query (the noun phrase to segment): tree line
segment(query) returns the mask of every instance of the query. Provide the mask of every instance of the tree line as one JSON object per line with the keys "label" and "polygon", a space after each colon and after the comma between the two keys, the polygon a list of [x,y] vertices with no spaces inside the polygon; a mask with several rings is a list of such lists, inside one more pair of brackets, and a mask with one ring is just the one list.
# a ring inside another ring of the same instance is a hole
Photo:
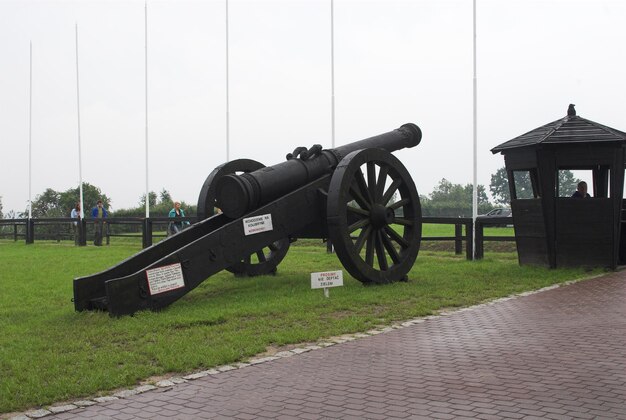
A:
{"label": "tree line", "polygon": [[[454,217],[472,217],[473,184],[456,184],[443,178],[429,195],[420,195],[423,216]],[[50,188],[38,195],[32,203],[32,214],[34,218],[57,217],[69,217],[71,211],[79,200],[79,187],[60,192]],[[493,204],[489,199],[484,185],[478,184],[478,214],[484,214],[496,207],[510,206],[510,195],[506,171],[503,167],[491,175],[489,190],[493,198]],[[109,209],[111,217],[145,217],[145,194],[140,196],[136,207],[111,211],[111,199],[96,186],[86,182],[83,185],[83,193],[84,213],[89,219],[91,208],[101,199],[105,208]],[[166,217],[173,206],[171,194],[166,189],[162,189],[158,194],[152,191],[148,195],[151,216],[158,217]],[[559,190],[564,191],[575,191],[578,181],[570,171],[559,171]],[[532,184],[527,174],[517,180],[517,192],[520,197],[532,196]],[[187,216],[196,216],[197,207],[181,201],[181,205]],[[5,215],[8,218],[23,218],[28,216],[28,210],[21,213],[16,213],[12,211]],[[0,195],[0,218],[3,218],[2,207],[2,198]]]}

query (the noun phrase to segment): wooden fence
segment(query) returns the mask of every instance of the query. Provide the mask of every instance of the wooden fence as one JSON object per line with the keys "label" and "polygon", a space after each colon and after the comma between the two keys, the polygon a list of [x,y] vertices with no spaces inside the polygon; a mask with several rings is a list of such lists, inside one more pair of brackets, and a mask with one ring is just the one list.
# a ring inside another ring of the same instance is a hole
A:
{"label": "wooden fence", "polygon": [[[63,218],[39,218],[37,219],[0,219],[0,238],[10,238],[16,241],[23,238],[27,244],[34,243],[35,239],[44,240],[74,240],[79,245],[86,245],[88,236],[92,237],[95,230],[95,224],[100,222],[94,219],[87,219],[77,223],[77,219]],[[454,236],[422,237],[422,241],[454,241],[456,254],[462,254],[464,243],[466,259],[470,260],[474,258],[479,259],[484,256],[484,241],[515,241],[514,236],[484,236],[484,227],[508,225],[513,225],[513,217],[500,217],[478,218],[476,222],[475,245],[472,236],[472,218],[436,217],[423,217],[423,224],[439,224],[454,225]],[[112,237],[141,237],[143,248],[152,246],[154,238],[165,237],[168,225],[173,221],[168,217],[152,217],[148,218],[132,217],[113,217],[105,219],[103,226],[103,239],[108,246]],[[195,223],[196,217],[176,218],[176,222],[184,222]]]}

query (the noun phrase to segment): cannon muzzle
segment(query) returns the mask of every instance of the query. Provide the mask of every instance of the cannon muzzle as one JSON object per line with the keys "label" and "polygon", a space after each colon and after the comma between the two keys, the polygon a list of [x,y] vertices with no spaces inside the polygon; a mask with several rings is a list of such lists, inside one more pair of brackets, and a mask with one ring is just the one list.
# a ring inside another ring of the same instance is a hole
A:
{"label": "cannon muzzle", "polygon": [[240,175],[233,174],[225,176],[218,180],[216,188],[216,197],[217,205],[228,218],[238,218],[251,211],[278,198],[286,193],[294,190],[325,175],[332,173],[343,158],[353,151],[370,148],[376,148],[383,149],[389,152],[414,147],[420,143],[422,135],[420,128],[416,124],[408,123],[393,131],[331,149],[323,150],[318,154],[302,159],[291,159],[273,166]]}

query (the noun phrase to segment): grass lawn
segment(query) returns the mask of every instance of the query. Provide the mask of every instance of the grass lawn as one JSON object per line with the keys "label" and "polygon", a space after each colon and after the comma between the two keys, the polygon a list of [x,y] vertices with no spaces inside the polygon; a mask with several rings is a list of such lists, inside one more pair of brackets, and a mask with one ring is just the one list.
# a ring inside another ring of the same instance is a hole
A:
{"label": "grass lawn", "polygon": [[110,318],[107,313],[91,312],[75,313],[72,301],[72,278],[103,270],[140,250],[140,245],[112,238],[112,245],[103,247],[75,247],[68,243],[37,242],[27,246],[22,242],[0,241],[0,403],[0,414],[96,394],[101,391],[130,386],[154,375],[190,371],[243,360],[274,346],[313,341],[326,337],[367,330],[394,321],[432,314],[442,308],[468,306],[487,300],[587,276],[588,272],[575,269],[551,270],[518,266],[516,253],[491,253],[483,261],[471,262],[449,252],[422,251],[406,283],[365,287],[344,272],[344,287],[331,289],[329,300],[324,298],[323,290],[310,290],[310,272],[342,268],[335,255],[327,254],[323,245],[305,241],[291,248],[277,275],[254,278],[235,278],[228,271],[213,276],[185,297],[160,313],[144,312],[118,319]]}

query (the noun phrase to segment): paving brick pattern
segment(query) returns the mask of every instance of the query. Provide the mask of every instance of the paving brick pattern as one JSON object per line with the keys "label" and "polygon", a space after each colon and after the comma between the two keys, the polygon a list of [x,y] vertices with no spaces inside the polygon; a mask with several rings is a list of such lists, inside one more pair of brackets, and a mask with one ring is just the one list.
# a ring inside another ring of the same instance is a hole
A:
{"label": "paving brick pattern", "polygon": [[183,383],[46,417],[50,419],[116,419],[120,420],[165,418],[198,419],[226,418],[241,419],[318,419],[322,418],[363,419],[503,419],[561,419],[626,418],[626,272],[621,272],[539,293],[457,312],[403,328],[284,358],[204,377]]}

